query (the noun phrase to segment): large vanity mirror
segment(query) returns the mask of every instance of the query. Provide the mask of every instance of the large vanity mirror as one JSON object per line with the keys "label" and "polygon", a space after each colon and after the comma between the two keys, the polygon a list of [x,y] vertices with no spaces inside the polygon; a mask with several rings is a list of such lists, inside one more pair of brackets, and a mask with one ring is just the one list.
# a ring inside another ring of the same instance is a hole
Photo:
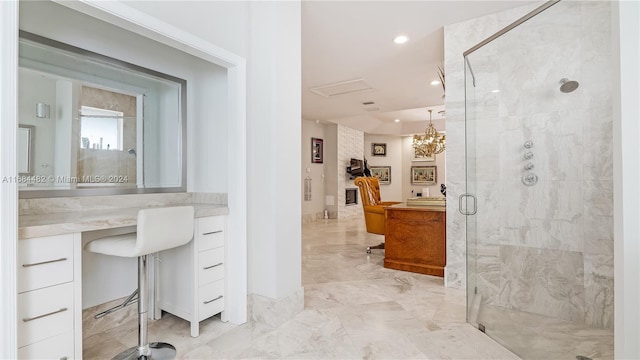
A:
{"label": "large vanity mirror", "polygon": [[18,155],[21,165],[19,186],[21,198],[159,192],[181,192],[186,190],[186,81],[151,70],[25,32],[21,32],[19,46],[19,128]]}

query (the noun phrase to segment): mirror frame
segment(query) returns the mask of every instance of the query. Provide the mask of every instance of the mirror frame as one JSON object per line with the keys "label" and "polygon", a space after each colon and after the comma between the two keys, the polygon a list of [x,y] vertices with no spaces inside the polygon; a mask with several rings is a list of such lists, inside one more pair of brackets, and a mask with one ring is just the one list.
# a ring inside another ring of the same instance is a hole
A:
{"label": "mirror frame", "polygon": [[181,187],[140,188],[97,187],[73,189],[63,189],[19,190],[19,199],[59,197],[114,195],[158,193],[175,193],[186,192],[187,186],[187,81],[183,79],[140,66],[54,40],[21,30],[19,30],[19,39],[23,39],[38,43],[72,53],[80,57],[137,72],[175,82],[180,86],[180,108],[182,133],[180,138],[181,144]]}

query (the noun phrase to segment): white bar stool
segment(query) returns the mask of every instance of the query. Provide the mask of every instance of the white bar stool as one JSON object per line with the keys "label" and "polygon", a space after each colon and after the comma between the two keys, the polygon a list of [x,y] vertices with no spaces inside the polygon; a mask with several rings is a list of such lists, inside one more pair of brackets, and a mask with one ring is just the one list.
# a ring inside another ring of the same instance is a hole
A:
{"label": "white bar stool", "polygon": [[175,357],[176,353],[175,347],[170,344],[159,342],[148,343],[147,337],[148,333],[148,290],[147,255],[153,253],[183,245],[192,240],[194,229],[194,210],[192,206],[180,206],[176,207],[142,209],[138,211],[137,220],[137,232],[133,233],[101,238],[91,241],[85,245],[85,250],[106,255],[125,257],[138,257],[138,338],[138,346],[130,348],[117,355],[112,359],[171,359]]}

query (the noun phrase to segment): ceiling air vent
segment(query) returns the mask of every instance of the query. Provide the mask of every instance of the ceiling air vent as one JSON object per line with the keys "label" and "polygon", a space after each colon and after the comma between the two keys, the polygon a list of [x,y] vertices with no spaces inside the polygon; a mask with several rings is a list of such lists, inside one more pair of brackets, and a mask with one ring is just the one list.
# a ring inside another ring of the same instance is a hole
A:
{"label": "ceiling air vent", "polygon": [[357,93],[369,91],[374,89],[366,83],[363,79],[356,79],[312,88],[310,88],[310,91],[318,95],[325,97],[331,97],[341,95]]}
{"label": "ceiling air vent", "polygon": [[361,103],[366,106],[368,105],[372,105],[376,103],[372,101],[368,101],[366,102]]}

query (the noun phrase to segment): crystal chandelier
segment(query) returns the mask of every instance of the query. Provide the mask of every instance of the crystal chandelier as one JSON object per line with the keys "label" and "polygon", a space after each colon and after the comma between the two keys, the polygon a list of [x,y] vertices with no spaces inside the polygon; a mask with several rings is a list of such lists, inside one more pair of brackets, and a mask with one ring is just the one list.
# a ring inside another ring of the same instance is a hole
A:
{"label": "crystal chandelier", "polygon": [[414,135],[412,144],[416,157],[430,157],[436,154],[440,154],[445,150],[446,140],[446,135],[438,132],[433,125],[431,120],[432,110],[428,110],[430,115],[430,121],[425,131],[425,135]]}

